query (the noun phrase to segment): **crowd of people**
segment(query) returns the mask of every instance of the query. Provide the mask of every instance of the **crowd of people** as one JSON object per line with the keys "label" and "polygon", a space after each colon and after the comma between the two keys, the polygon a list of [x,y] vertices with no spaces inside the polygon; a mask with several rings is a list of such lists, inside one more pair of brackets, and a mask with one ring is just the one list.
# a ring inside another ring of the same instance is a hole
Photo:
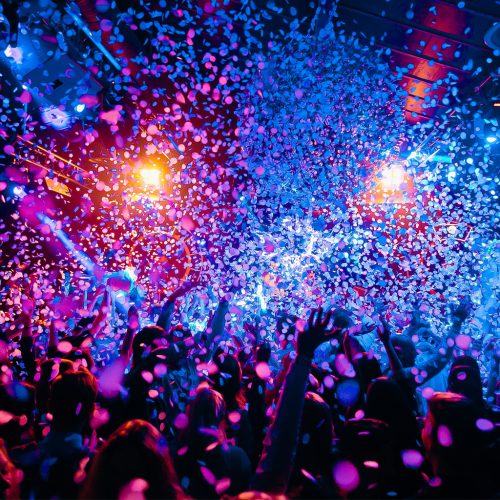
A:
{"label": "crowd of people", "polygon": [[[371,326],[359,326],[351,312],[341,307],[314,309],[306,321],[285,312],[276,318],[273,335],[262,335],[257,313],[254,324],[245,323],[239,333],[227,331],[230,303],[224,295],[202,331],[192,332],[177,308],[194,286],[187,281],[160,303],[152,324],[143,326],[145,317],[133,304],[128,308],[126,333],[118,339],[119,353],[110,353],[105,364],[95,358],[95,344],[105,345],[114,332],[105,326],[118,311],[110,306],[111,290],[107,287],[99,298],[97,312],[74,320],[70,332],[54,308],[41,330],[32,328],[37,301],[27,292],[16,327],[2,331],[0,345],[0,492],[5,498],[273,498],[277,497],[320,498],[490,498],[500,496],[498,472],[499,373],[500,349],[494,337],[480,348],[488,370],[481,369],[471,347],[461,337],[461,327],[470,318],[471,306],[465,298],[450,309],[449,328],[436,336],[417,307],[404,327],[394,322],[383,306],[373,313]],[[444,377],[444,388],[432,382]]]}

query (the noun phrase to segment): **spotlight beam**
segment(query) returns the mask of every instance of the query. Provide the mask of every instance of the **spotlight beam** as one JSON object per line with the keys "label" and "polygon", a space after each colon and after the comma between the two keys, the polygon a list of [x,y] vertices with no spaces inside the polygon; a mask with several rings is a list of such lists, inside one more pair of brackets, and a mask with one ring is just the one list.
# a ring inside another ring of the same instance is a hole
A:
{"label": "spotlight beam", "polygon": [[65,232],[57,228],[56,222],[44,214],[39,212],[37,214],[38,219],[49,227],[54,235],[64,246],[70,253],[89,273],[93,274],[96,264],[92,261],[88,255],[81,251],[76,249],[76,246],[66,234]]}
{"label": "spotlight beam", "polygon": [[85,33],[90,40],[103,54],[118,72],[123,69],[119,63],[114,57],[104,46],[100,41],[96,39],[93,33],[77,14],[70,8],[72,7],[68,5],[65,10],[72,18],[80,29]]}

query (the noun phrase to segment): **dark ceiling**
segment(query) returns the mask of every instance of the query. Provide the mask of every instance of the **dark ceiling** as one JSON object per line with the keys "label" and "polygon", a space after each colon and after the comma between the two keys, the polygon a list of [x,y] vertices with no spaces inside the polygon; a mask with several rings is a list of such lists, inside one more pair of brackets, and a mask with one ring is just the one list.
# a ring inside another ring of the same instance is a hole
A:
{"label": "dark ceiling", "polygon": [[[478,99],[478,105],[493,109],[495,101],[500,102],[498,71],[500,50],[495,51],[485,43],[485,35],[500,18],[500,2],[496,0],[478,0],[466,2],[455,0],[341,0],[338,3],[338,17],[347,32],[355,32],[362,38],[378,47],[386,50],[392,69],[400,75],[400,84],[408,93],[406,105],[406,116],[409,122],[426,121],[442,113],[452,113],[456,103],[468,99]],[[456,82],[456,88],[452,94],[449,81]],[[402,74],[407,67],[407,72]]]}
{"label": "dark ceiling", "polygon": [[[401,86],[407,91],[405,114],[408,123],[443,122],[456,114],[462,117],[479,109],[481,117],[493,122],[500,113],[500,94],[498,74],[500,46],[495,50],[485,43],[485,35],[500,18],[500,0],[310,0],[254,0],[273,32],[285,31],[294,18],[298,19],[304,31],[310,28],[319,5],[323,5],[324,21],[331,12],[335,12],[339,30],[355,34],[363,40],[377,48],[387,59]],[[94,110],[108,109],[121,100],[112,81],[117,73],[113,67],[105,68],[110,59],[103,52],[108,52],[112,59],[127,58],[132,72],[138,67],[137,61],[139,53],[153,61],[155,48],[150,43],[147,29],[137,29],[125,22],[120,23],[120,40],[109,31],[101,30],[99,0],[54,1],[61,14],[60,22],[55,15],[49,19],[43,18],[44,2],[39,0],[28,2],[4,0],[4,16],[9,13],[12,23],[16,12],[19,17],[19,35],[25,45],[36,43],[37,58],[27,59],[26,69],[23,64],[15,70],[23,75],[21,81],[11,72],[5,57],[0,63],[5,80],[1,92],[8,97],[10,91],[14,101],[18,100],[19,84],[27,81],[51,88],[54,101],[74,93],[71,88],[88,73],[88,92],[98,96],[101,102]],[[107,15],[113,23],[131,9],[141,13],[145,23],[152,21],[161,1],[116,0],[116,5]],[[77,36],[69,37],[67,52],[58,60],[49,56],[58,32],[66,29],[63,20],[73,6],[80,12]],[[243,9],[247,2],[236,0],[198,0],[194,3],[207,11],[206,6],[211,3],[235,12]],[[84,68],[81,62],[83,54],[91,54],[97,37],[102,41],[100,63],[96,58],[94,67]],[[12,144],[23,131],[12,128],[6,131]],[[64,64],[72,70],[61,78],[58,74]],[[466,102],[467,112],[455,113]],[[263,29],[263,40],[268,35]]]}

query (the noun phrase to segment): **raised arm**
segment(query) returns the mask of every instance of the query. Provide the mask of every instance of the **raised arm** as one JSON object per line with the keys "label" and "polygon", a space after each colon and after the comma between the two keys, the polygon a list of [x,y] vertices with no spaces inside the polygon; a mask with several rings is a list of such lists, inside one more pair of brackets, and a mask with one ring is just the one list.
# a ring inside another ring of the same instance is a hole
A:
{"label": "raised arm", "polygon": [[344,333],[343,342],[344,351],[351,364],[355,358],[361,354],[364,350],[360,343],[349,331],[347,328]]}
{"label": "raised arm", "polygon": [[471,301],[467,298],[463,298],[456,307],[450,306],[450,311],[451,325],[445,337],[445,345],[422,366],[419,366],[421,376],[418,382],[420,384],[432,378],[440,372],[445,367],[452,357],[455,347],[456,336],[460,333],[463,324],[469,316],[471,311]]}
{"label": "raised arm", "polygon": [[184,281],[178,288],[173,291],[163,304],[160,314],[157,321],[157,326],[164,328],[167,332],[170,328],[173,314],[175,310],[175,301],[179,298],[183,296],[193,287],[193,283],[190,281]]}
{"label": "raised arm", "polygon": [[389,359],[390,368],[394,374],[400,373],[403,369],[402,363],[397,354],[391,341],[391,328],[388,322],[382,317],[380,317],[380,322],[377,327],[377,331],[379,338],[384,346]]}
{"label": "raised arm", "polygon": [[102,301],[100,307],[96,316],[89,330],[90,335],[93,337],[102,330],[107,319],[110,310],[111,300],[110,292],[107,286],[104,291]]}
{"label": "raised arm", "polygon": [[139,318],[137,308],[133,304],[129,309],[128,313],[127,330],[123,339],[122,344],[120,348],[120,356],[127,365],[131,355],[131,351],[133,339],[139,328]]}
{"label": "raised arm", "polygon": [[266,414],[266,404],[265,400],[266,382],[263,378],[259,377],[258,370],[258,366],[262,363],[268,365],[271,354],[271,348],[268,342],[258,344],[255,350],[255,365],[251,380],[251,385],[247,394],[249,418],[252,426],[253,435],[255,439],[255,449],[252,457],[250,457],[253,464],[256,465],[261,454],[265,432],[268,421]]}
{"label": "raised arm", "polygon": [[499,372],[500,364],[500,346],[495,347],[490,362],[490,367],[487,382],[486,398],[488,402],[495,404],[495,393],[500,374]]}
{"label": "raised arm", "polygon": [[26,370],[29,379],[32,380],[34,378],[36,370],[36,360],[34,352],[34,344],[32,332],[32,322],[35,305],[34,300],[30,297],[29,297],[23,301],[21,316],[20,315],[22,333],[21,335],[20,346],[21,354]]}
{"label": "raised arm", "polygon": [[226,319],[225,319],[229,309],[229,303],[226,298],[222,298],[219,302],[216,310],[209,323],[207,327],[207,347],[211,347],[217,340],[221,338],[223,334],[225,329]]}
{"label": "raised arm", "polygon": [[322,308],[319,309],[312,311],[304,331],[298,334],[297,345],[297,357],[293,362],[287,375],[277,407],[275,417],[269,428],[264,441],[264,449],[254,477],[251,483],[251,489],[259,491],[285,494],[292,468],[297,446],[305,394],[313,356],[317,347],[335,337],[337,330],[328,328],[332,313],[328,312],[323,318]]}

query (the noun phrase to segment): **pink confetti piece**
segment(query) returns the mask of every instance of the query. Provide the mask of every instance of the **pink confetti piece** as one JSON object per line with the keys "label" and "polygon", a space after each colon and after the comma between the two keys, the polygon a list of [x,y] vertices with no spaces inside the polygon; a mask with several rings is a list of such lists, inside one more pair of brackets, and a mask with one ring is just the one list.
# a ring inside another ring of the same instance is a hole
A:
{"label": "pink confetti piece", "polygon": [[360,482],[359,474],[357,469],[351,462],[344,460],[338,462],[334,465],[333,472],[333,477],[336,483],[341,490],[349,492],[355,490],[358,486]]}
{"label": "pink confetti piece", "polygon": [[424,457],[419,451],[415,450],[402,450],[401,454],[404,466],[411,469],[419,469],[422,465],[424,461]]}
{"label": "pink confetti piece", "polygon": [[444,447],[449,447],[451,446],[453,442],[453,438],[451,433],[448,427],[444,425],[439,425],[437,431],[437,436],[439,444]]}
{"label": "pink confetti piece", "polygon": [[211,470],[204,466],[200,466],[200,470],[202,474],[203,477],[208,484],[213,485],[214,485],[216,480],[215,476]]}
{"label": "pink confetti piece", "polygon": [[264,362],[261,362],[256,365],[255,370],[258,377],[263,380],[268,380],[271,375],[271,371],[268,364]]}

